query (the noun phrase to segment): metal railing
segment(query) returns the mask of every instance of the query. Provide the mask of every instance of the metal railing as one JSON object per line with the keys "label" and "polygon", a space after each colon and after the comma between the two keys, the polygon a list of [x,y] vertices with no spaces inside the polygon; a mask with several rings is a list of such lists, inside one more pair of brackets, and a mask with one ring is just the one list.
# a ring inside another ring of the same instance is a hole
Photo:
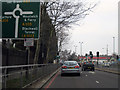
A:
{"label": "metal railing", "polygon": [[103,69],[116,71],[120,71],[120,65],[116,64],[112,64],[108,66],[104,66],[104,64],[98,64],[100,65],[95,65],[96,69],[97,68]]}
{"label": "metal railing", "polygon": [[2,76],[1,74],[2,80],[2,88],[24,88],[31,84],[39,79],[43,79],[44,78],[47,76],[48,76],[58,69],[60,66],[60,64],[33,64],[31,65],[24,65],[12,66],[8,66],[0,67],[1,70],[2,68]]}

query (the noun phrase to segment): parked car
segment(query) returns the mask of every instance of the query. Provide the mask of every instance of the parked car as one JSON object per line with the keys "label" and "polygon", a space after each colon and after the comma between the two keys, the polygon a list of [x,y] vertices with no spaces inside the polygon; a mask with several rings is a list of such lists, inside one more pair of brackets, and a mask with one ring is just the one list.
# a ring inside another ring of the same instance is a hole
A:
{"label": "parked car", "polygon": [[94,63],[91,61],[84,61],[82,65],[82,71],[90,70],[94,71],[95,70]]}
{"label": "parked car", "polygon": [[75,73],[79,75],[80,75],[80,68],[79,64],[75,61],[65,61],[62,66],[61,69],[61,76],[65,75],[63,74],[71,73]]}

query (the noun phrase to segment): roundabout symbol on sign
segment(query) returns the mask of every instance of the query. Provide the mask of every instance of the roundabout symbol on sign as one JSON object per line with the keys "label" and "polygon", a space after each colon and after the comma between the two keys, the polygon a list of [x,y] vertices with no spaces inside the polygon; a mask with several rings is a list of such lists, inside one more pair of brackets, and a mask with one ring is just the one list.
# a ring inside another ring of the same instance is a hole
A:
{"label": "roundabout symbol on sign", "polygon": [[[18,5],[17,3],[15,10],[14,8],[13,12],[6,12],[3,14],[8,15],[14,15],[12,16],[16,19],[15,28],[15,38],[19,37],[18,36],[18,25],[20,16],[21,15],[25,14],[33,14],[33,12],[31,11],[22,11],[22,9],[18,7],[20,7],[19,3]],[[16,13],[18,10],[20,13],[20,15],[15,15],[17,14]]]}

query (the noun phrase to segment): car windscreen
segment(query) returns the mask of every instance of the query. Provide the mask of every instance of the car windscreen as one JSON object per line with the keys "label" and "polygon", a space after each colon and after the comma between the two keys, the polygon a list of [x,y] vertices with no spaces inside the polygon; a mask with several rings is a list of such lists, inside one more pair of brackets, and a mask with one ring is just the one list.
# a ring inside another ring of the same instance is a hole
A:
{"label": "car windscreen", "polygon": [[69,66],[73,65],[77,65],[77,62],[64,62],[64,65],[68,65]]}

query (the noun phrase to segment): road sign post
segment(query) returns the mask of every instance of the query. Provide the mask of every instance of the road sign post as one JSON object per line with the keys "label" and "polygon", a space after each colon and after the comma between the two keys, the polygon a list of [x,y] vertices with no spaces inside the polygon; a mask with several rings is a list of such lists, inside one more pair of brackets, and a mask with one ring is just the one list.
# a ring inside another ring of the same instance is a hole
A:
{"label": "road sign post", "polygon": [[57,62],[58,63],[59,62],[60,56],[58,55],[56,56]]}

